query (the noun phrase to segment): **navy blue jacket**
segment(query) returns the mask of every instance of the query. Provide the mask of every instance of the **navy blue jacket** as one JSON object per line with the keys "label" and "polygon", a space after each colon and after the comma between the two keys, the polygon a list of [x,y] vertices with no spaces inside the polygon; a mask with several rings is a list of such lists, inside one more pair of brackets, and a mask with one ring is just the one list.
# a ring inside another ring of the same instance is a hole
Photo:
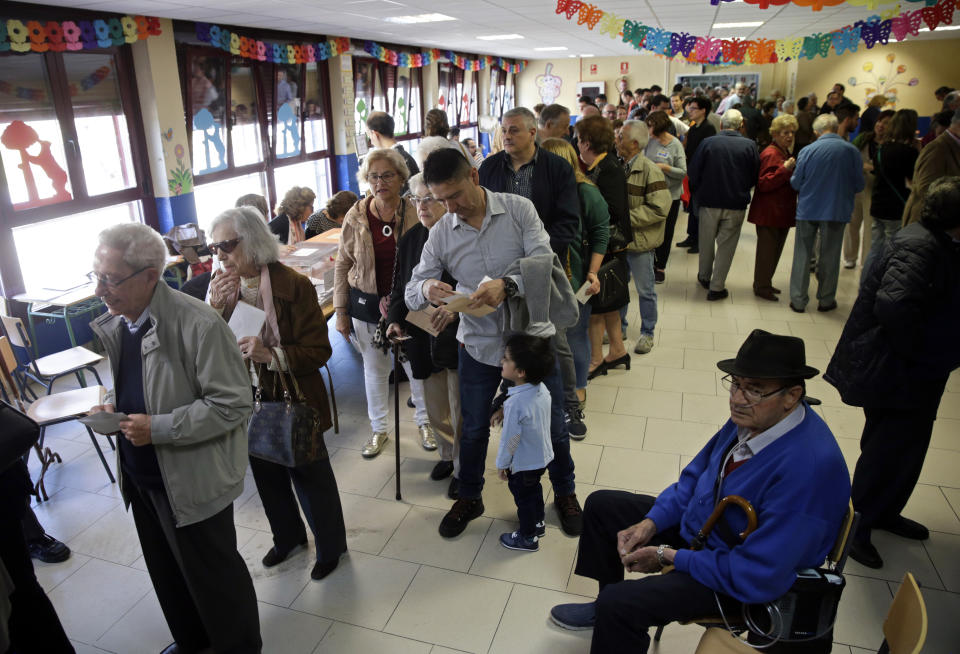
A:
{"label": "navy blue jacket", "polygon": [[[537,146],[537,151],[532,183],[533,193],[531,200],[550,238],[551,247],[564,262],[568,246],[578,239],[580,220],[578,191],[573,169],[566,160]],[[485,158],[479,169],[480,184],[493,192],[511,193],[510,181],[512,172],[509,155],[505,150]]]}
{"label": "navy blue jacket", "polygon": [[688,167],[688,175],[691,189],[695,189],[695,199],[697,207],[704,207],[737,210],[745,210],[750,201],[750,190],[757,183],[759,175],[759,156],[755,142],[732,130],[722,130],[721,132],[702,141]]}

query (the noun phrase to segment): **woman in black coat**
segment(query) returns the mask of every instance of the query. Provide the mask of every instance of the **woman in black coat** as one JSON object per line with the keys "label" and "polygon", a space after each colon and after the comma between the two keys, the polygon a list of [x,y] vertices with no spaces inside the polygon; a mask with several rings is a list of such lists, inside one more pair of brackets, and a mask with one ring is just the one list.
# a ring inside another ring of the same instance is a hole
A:
{"label": "woman in black coat", "polygon": [[960,321],[960,177],[944,177],[930,186],[920,222],[909,225],[890,238],[865,275],[857,298],[824,377],[837,388],[845,404],[863,407],[866,420],[861,439],[861,452],[852,482],[852,501],[861,518],[850,556],[867,567],[880,568],[883,562],[870,540],[870,530],[877,527],[908,538],[923,540],[929,536],[925,527],[900,515],[919,478],[943,391],[951,372],[960,366],[960,343],[955,332]]}
{"label": "woman in black coat", "polygon": [[590,116],[577,122],[574,127],[581,160],[587,165],[586,175],[596,185],[607,204],[610,216],[610,237],[604,265],[616,260],[623,264],[618,266],[623,282],[623,292],[615,294],[608,302],[602,299],[609,296],[602,287],[600,293],[591,298],[592,312],[589,329],[593,346],[601,342],[602,332],[606,330],[609,342],[609,351],[605,358],[593,351],[591,361],[602,361],[589,371],[588,380],[620,365],[630,368],[630,357],[624,346],[621,328],[621,311],[629,304],[629,292],[627,286],[629,270],[625,261],[625,249],[632,237],[625,171],[617,161],[614,149],[614,133],[610,122],[600,116]]}
{"label": "woman in black coat", "polygon": [[[431,479],[441,480],[453,474],[448,490],[448,497],[457,499],[459,466],[458,455],[462,426],[459,391],[457,339],[458,320],[455,315],[441,308],[436,309],[439,315],[434,324],[443,326],[436,337],[407,321],[409,312],[404,299],[404,290],[412,275],[413,270],[419,261],[430,230],[446,212],[442,203],[433,199],[422,179],[422,174],[417,174],[409,180],[410,200],[416,207],[420,223],[408,229],[399,241],[395,277],[387,316],[389,337],[409,335],[410,339],[402,342],[414,378],[423,380],[424,388],[423,397],[430,423],[438,436],[438,447],[440,459],[431,472]],[[457,282],[445,271],[440,279],[454,288]]]}

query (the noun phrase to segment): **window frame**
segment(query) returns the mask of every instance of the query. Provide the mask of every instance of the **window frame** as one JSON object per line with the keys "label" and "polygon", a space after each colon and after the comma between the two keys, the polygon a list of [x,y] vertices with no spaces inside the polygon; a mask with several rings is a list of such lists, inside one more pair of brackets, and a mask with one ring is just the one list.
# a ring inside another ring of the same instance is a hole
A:
{"label": "window frame", "polygon": [[[409,87],[405,96],[409,100],[414,90],[414,74],[418,77],[417,106],[411,107],[410,112],[419,111],[419,130],[414,132],[409,129],[411,121],[408,114],[406,134],[394,134],[395,141],[402,144],[407,141],[417,141],[423,138],[424,114],[424,98],[423,67],[403,67],[383,62],[368,56],[353,58],[354,110],[358,98],[357,85],[360,65],[371,65],[373,70],[370,96],[363,96],[371,110],[376,110],[378,100],[382,101],[383,110],[396,120],[396,105],[398,97],[397,90],[400,77],[399,72],[400,68],[407,68],[410,72],[408,79]],[[356,136],[365,135],[365,125],[358,123],[355,127]],[[387,83],[392,68],[392,85]],[[392,90],[392,102],[390,98],[390,90]]]}
{"label": "window frame", "polygon": [[6,172],[0,164],[0,290],[5,297],[12,297],[25,289],[13,236],[13,229],[67,216],[91,211],[115,205],[138,202],[144,223],[156,229],[160,226],[153,188],[138,92],[134,81],[135,77],[132,51],[129,44],[104,48],[79,50],[76,54],[90,54],[109,55],[113,58],[121,105],[127,128],[134,178],[134,183],[128,188],[92,196],[88,193],[67,73],[63,58],[76,53],[70,51],[58,52],[0,53],[2,57],[40,56],[48,75],[53,109],[59,123],[65,160],[64,164],[70,180],[72,199],[30,208],[14,209],[7,182]]}
{"label": "window frame", "polygon": [[[315,189],[319,198],[328,191],[332,194],[340,189],[332,187],[335,183],[333,122],[331,116],[330,81],[328,60],[316,61],[319,86],[323,91],[320,101],[325,119],[327,149],[313,152],[306,152],[306,121],[305,117],[307,64],[277,64],[246,59],[214,47],[185,42],[177,42],[177,51],[188,143],[192,164],[193,160],[193,118],[191,65],[196,57],[217,58],[224,61],[223,91],[227,108],[225,112],[227,168],[198,175],[194,170],[194,187],[252,174],[261,174],[265,181],[268,205],[271,215],[280,198],[276,187],[274,171],[285,167],[326,159],[330,173],[331,189]],[[234,159],[232,130],[234,126],[231,119],[232,69],[236,66],[245,66],[251,69],[257,106],[257,121],[261,138],[262,161],[236,166]],[[275,118],[278,110],[275,88],[277,71],[291,66],[299,66],[297,97],[300,101],[299,128],[301,148],[299,154],[286,157],[277,157],[277,142],[278,124]],[[264,92],[267,81],[271,82],[269,92]]]}

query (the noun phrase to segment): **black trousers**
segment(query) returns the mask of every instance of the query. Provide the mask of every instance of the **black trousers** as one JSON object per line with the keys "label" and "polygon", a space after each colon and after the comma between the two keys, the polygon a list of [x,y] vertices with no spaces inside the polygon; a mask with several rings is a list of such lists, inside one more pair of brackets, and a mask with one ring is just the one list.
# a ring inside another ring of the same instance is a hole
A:
{"label": "black trousers", "polygon": [[[649,627],[675,622],[717,614],[717,597],[713,591],[686,574],[678,571],[624,581],[624,569],[617,550],[617,532],[642,521],[655,502],[655,498],[623,491],[596,491],[586,498],[583,516],[584,524],[575,572],[580,575],[596,579],[601,586],[596,605],[596,618],[591,647],[592,654],[607,654],[611,652],[630,652],[645,654],[650,644]],[[657,534],[649,544],[654,545],[664,544],[681,549],[689,546],[674,528]],[[739,616],[739,603],[724,595],[719,595],[725,611],[735,611]]]}
{"label": "black trousers", "polygon": [[13,477],[27,478],[26,468],[13,469],[23,464],[15,464],[0,474],[0,501],[6,505],[0,512],[0,559],[14,585],[14,592],[10,595],[11,611],[7,625],[10,641],[10,651],[19,654],[71,654],[75,651],[66,635],[52,604],[37,580],[21,525],[22,511],[17,507],[26,505],[29,512],[29,498]]}
{"label": "black trousers", "polygon": [[508,486],[514,498],[518,511],[518,516],[520,524],[520,534],[528,538],[535,535],[537,523],[544,521],[544,507],[541,478],[546,468],[535,469],[508,474]]}
{"label": "black trousers", "polygon": [[671,248],[673,247],[673,237],[681,203],[680,199],[672,201],[666,220],[663,244],[655,249],[655,267],[665,271]]}
{"label": "black trousers", "polygon": [[930,403],[925,406],[912,409],[895,409],[876,407],[864,408],[866,420],[861,439],[861,454],[856,465],[852,485],[852,499],[854,507],[861,515],[856,537],[862,541],[869,539],[871,529],[899,515],[909,499],[919,478],[930,441],[934,422],[942,393],[942,386],[940,393],[935,393]]}
{"label": "black trousers", "polygon": [[210,518],[182,527],[176,525],[165,490],[140,487],[124,472],[123,485],[129,500],[147,568],[170,631],[182,651],[193,654],[209,647],[219,654],[259,654],[262,646],[256,597],[251,577],[237,547],[232,504]]}
{"label": "black trousers", "polygon": [[22,526],[24,538],[29,543],[40,539],[46,534],[43,528],[40,524],[29,502],[22,521]]}
{"label": "black trousers", "polygon": [[347,548],[344,519],[335,477],[328,457],[299,467],[291,468],[250,456],[250,463],[254,478],[274,539],[274,544],[279,552],[285,552],[306,541],[306,533],[297,503],[298,498],[316,542],[317,560],[323,563],[333,563]]}

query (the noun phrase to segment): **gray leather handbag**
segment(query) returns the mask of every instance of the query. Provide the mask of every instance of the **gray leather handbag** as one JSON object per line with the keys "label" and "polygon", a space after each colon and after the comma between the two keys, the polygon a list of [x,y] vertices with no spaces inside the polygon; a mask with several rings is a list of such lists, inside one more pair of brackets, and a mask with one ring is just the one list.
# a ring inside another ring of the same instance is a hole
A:
{"label": "gray leather handbag", "polygon": [[323,435],[319,428],[320,416],[318,411],[307,404],[294,375],[277,370],[276,375],[283,389],[283,399],[276,401],[262,401],[262,376],[258,370],[258,383],[256,391],[253,412],[248,428],[249,455],[288,467],[296,467],[318,460],[324,451]]}

